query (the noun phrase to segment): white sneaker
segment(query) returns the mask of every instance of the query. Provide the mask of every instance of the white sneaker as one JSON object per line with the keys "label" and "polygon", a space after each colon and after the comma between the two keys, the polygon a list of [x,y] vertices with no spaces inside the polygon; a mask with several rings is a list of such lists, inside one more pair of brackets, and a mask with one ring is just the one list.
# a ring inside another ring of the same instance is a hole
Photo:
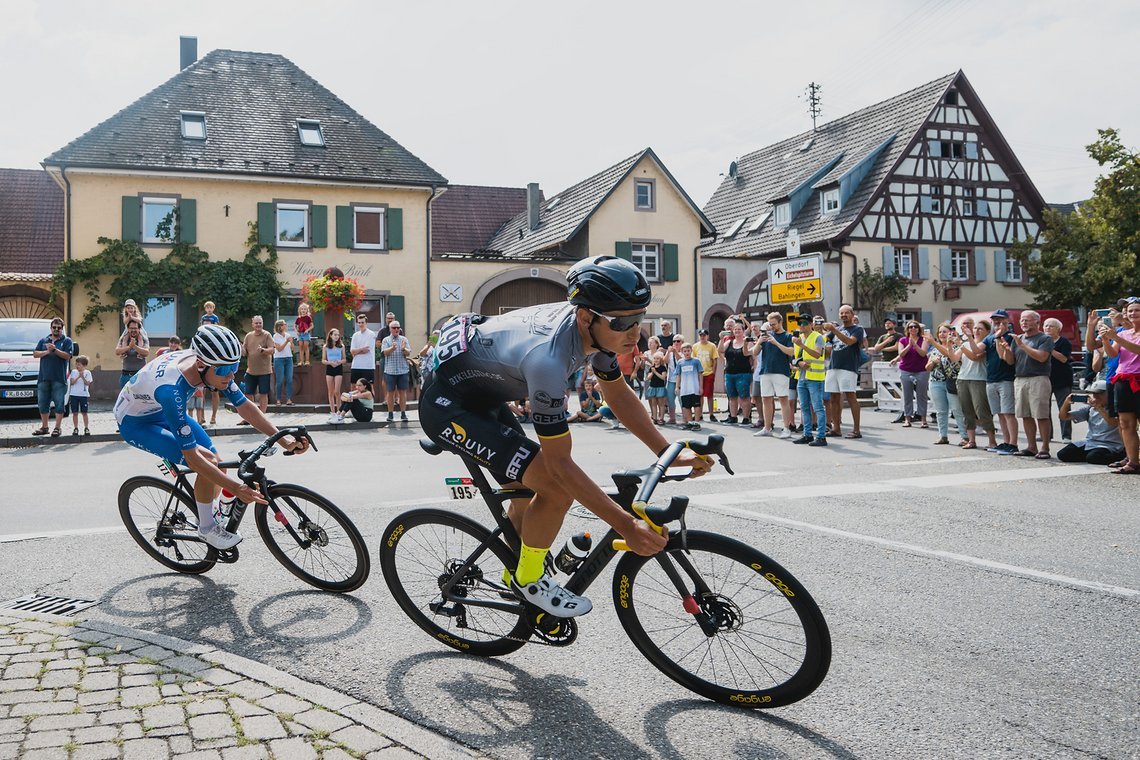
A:
{"label": "white sneaker", "polygon": [[610,430],[619,430],[623,429],[622,423],[620,421],[614,420],[611,424]]}
{"label": "white sneaker", "polygon": [[767,428],[761,428],[752,435],[755,437],[768,437],[772,435],[773,431]]}
{"label": "white sneaker", "polygon": [[586,614],[592,609],[592,602],[587,598],[579,596],[568,591],[553,581],[550,575],[546,574],[537,581],[521,587],[512,577],[510,586],[522,599],[550,614],[561,617],[574,617]]}
{"label": "white sneaker", "polygon": [[784,427],[779,435],[779,439],[789,439],[793,436],[791,432],[787,427]]}
{"label": "white sneaker", "polygon": [[335,424],[339,416],[334,413],[330,413],[330,414],[327,420],[328,424]]}
{"label": "white sneaker", "polygon": [[199,534],[206,543],[213,548],[223,550],[232,548],[242,541],[242,536],[236,532],[230,532],[217,523],[214,523],[208,530],[204,531],[199,530]]}
{"label": "white sneaker", "polygon": [[350,424],[354,422],[354,418],[346,417],[339,417],[339,424]]}

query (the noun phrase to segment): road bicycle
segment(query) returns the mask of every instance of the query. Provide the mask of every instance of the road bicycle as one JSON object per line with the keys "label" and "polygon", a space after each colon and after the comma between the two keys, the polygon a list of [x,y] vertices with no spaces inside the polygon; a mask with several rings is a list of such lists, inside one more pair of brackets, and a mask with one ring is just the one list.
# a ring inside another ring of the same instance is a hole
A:
{"label": "road bicycle", "polygon": [[[612,593],[618,619],[635,647],[661,672],[691,691],[723,704],[746,708],[775,708],[805,698],[824,681],[831,659],[830,633],[816,602],[789,571],[759,551],[725,535],[687,529],[685,517],[689,497],[674,494],[666,506],[647,506],[659,482],[685,480],[689,474],[668,475],[665,470],[686,447],[705,456],[716,456],[731,475],[721,436],[712,434],[705,440],[675,441],[649,468],[614,472],[614,501],[664,535],[668,523],[676,523],[665,550],[650,558],[631,553],[611,528],[562,585],[581,596],[618,553],[624,551],[613,572]],[[493,488],[477,464],[463,460],[497,527],[492,530],[465,516],[441,509],[415,509],[394,518],[382,535],[380,562],[387,585],[404,612],[422,629],[459,652],[483,656],[507,655],[529,642],[566,647],[576,639],[581,619],[550,616],[521,600],[506,583],[517,564],[520,539],[502,508],[509,499],[533,496],[531,491]],[[420,446],[431,455],[443,448],[425,439]],[[456,492],[465,499],[475,495],[461,488]]]}
{"label": "road bicycle", "polygon": [[[370,572],[370,558],[364,539],[353,523],[339,508],[317,493],[302,486],[271,481],[257,461],[274,453],[277,440],[289,434],[314,444],[304,426],[280,430],[252,451],[241,451],[238,460],[220,464],[222,468],[237,467],[237,478],[259,489],[269,504],[255,504],[254,517],[258,531],[273,556],[294,575],[318,589],[342,592],[354,591],[364,584]],[[219,563],[235,563],[239,557],[238,546],[223,551],[207,545],[198,533],[198,520],[189,468],[178,466],[165,459],[158,466],[172,481],[146,475],[129,478],[120,488],[118,501],[121,518],[134,540],[154,559],[173,570],[189,574],[203,574]],[[228,531],[238,531],[248,505],[236,501],[230,510],[222,513]]]}

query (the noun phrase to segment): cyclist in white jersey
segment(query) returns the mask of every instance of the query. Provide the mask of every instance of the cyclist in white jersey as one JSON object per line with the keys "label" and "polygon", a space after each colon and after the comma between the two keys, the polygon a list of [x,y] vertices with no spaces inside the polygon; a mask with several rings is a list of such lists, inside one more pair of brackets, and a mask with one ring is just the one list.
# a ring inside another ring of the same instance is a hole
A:
{"label": "cyclist in white jersey", "polygon": [[[192,340],[190,349],[165,353],[145,365],[120,392],[113,409],[122,438],[131,445],[177,464],[189,466],[196,474],[194,494],[199,520],[198,532],[209,545],[219,549],[230,549],[242,540],[240,534],[228,531],[214,519],[220,488],[226,488],[245,503],[266,503],[265,498],[254,488],[230,476],[218,466],[220,459],[209,436],[197,421],[186,414],[186,402],[196,390],[205,386],[221,391],[233,405],[236,412],[255,429],[268,436],[279,432],[254,403],[250,404],[232,379],[241,355],[241,343],[231,331],[221,325],[207,324],[200,327]],[[308,447],[308,442],[285,435],[279,442],[283,448],[302,454]]]}
{"label": "cyclist in white jersey", "polygon": [[[464,313],[442,326],[429,381],[420,401],[420,420],[424,430],[435,442],[487,468],[504,486],[520,483],[537,494],[530,500],[512,500],[509,516],[522,541],[519,563],[509,581],[518,595],[551,614],[570,618],[591,610],[591,601],[563,589],[544,570],[545,559],[572,502],[577,500],[619,532],[636,553],[649,556],[663,549],[667,541],[612,501],[573,460],[565,397],[566,381],[589,361],[601,383],[606,402],[621,422],[654,453],[663,453],[668,444],[618,370],[615,354],[632,353],[640,336],[640,326],[652,296],[643,274],[629,262],[610,256],[590,257],[574,265],[568,273],[568,302],[523,308],[493,318]],[[529,439],[504,404],[525,397],[530,401],[537,442]],[[712,462],[687,449],[673,462],[676,467],[692,467],[694,477],[709,471]]]}

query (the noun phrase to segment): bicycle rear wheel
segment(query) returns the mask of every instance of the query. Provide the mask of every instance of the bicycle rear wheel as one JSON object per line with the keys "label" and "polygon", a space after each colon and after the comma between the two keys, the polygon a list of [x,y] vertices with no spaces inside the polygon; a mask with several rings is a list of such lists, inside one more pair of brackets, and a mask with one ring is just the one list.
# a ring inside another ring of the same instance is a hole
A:
{"label": "bicycle rear wheel", "polygon": [[453,588],[453,594],[470,600],[517,604],[519,611],[514,612],[443,600],[441,589],[491,533],[475,521],[444,510],[422,509],[399,515],[386,529],[380,551],[381,566],[387,585],[401,608],[417,625],[434,637],[458,651],[484,656],[499,656],[515,651],[525,644],[533,631],[521,604],[502,580],[503,569],[515,566],[516,558],[501,540],[493,540]]}
{"label": "bicycle rear wheel", "polygon": [[202,574],[216,565],[217,551],[203,542],[171,539],[173,534],[197,534],[198,520],[196,507],[190,498],[168,481],[148,476],[137,476],[127,480],[119,489],[118,500],[120,516],[132,537],[146,553],[167,567],[186,574]]}
{"label": "bicycle rear wheel", "polygon": [[297,577],[322,590],[345,592],[356,590],[365,583],[370,572],[370,558],[363,538],[355,526],[341,510],[319,494],[298,485],[271,483],[266,497],[282,511],[279,519],[266,505],[256,504],[255,519],[259,533],[272,554],[282,565]]}
{"label": "bicycle rear wheel", "polygon": [[[689,690],[726,705],[748,708],[775,708],[803,699],[818,687],[826,675],[831,661],[831,638],[821,611],[806,590],[788,571],[762,553],[734,539],[698,531],[688,531],[688,552],[679,551],[680,536],[673,536],[664,556],[644,557],[628,552],[616,565],[613,594],[618,617],[635,646],[662,672]],[[698,606],[697,615],[686,611],[680,594],[661,566],[664,561],[672,562]]]}

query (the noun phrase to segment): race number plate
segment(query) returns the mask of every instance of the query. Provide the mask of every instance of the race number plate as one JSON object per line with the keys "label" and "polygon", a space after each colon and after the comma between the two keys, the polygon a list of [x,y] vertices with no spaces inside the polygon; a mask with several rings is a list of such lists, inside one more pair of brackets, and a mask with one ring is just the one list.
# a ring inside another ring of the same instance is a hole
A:
{"label": "race number plate", "polygon": [[462,478],[446,478],[445,483],[450,493],[451,499],[462,500],[468,500],[476,498],[477,493],[472,478],[466,477]]}

